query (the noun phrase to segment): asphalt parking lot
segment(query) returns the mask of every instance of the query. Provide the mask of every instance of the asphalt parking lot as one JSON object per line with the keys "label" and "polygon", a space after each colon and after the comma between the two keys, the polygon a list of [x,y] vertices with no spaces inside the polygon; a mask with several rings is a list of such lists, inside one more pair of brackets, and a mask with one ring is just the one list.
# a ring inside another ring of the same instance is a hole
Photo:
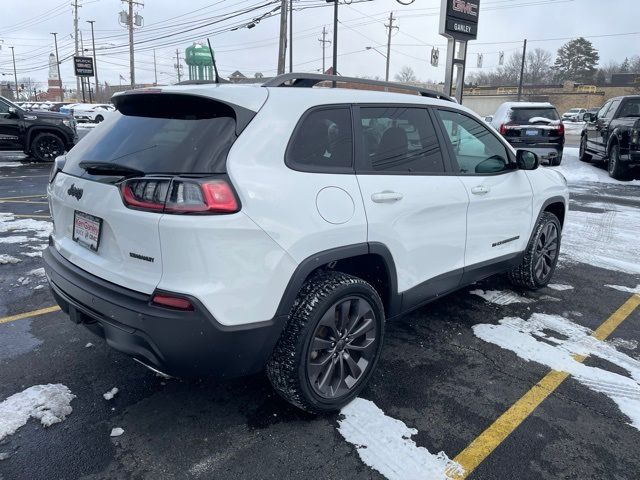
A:
{"label": "asphalt parking lot", "polygon": [[[19,154],[0,154],[0,402],[0,479],[247,478],[390,479],[419,478],[528,479],[638,479],[640,474],[640,305],[640,181],[614,182],[600,166],[578,163],[576,148],[568,148],[561,169],[568,178],[572,193],[571,212],[565,226],[561,262],[551,287],[533,293],[513,290],[502,276],[493,278],[441,299],[397,321],[388,323],[383,356],[373,377],[357,404],[339,414],[313,417],[294,408],[273,393],[264,374],[226,382],[166,380],[110,348],[57,310],[43,275],[40,255],[50,230],[45,193],[49,166],[31,163]],[[46,427],[34,417],[7,435],[6,400],[33,385],[64,384],[74,397],[62,421]],[[102,396],[115,387],[119,390],[109,401]],[[124,430],[120,436],[110,437],[113,428]]]}

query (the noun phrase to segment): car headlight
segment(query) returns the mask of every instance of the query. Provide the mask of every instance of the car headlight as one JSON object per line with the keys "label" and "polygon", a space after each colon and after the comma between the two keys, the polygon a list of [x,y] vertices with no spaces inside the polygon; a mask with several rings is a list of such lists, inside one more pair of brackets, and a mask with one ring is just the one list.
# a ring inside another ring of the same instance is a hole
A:
{"label": "car headlight", "polygon": [[631,133],[631,143],[637,145],[639,145],[640,143],[640,130],[638,129],[633,129]]}
{"label": "car headlight", "polygon": [[63,119],[62,122],[66,127],[73,129],[75,128],[75,123],[73,120],[69,119]]}

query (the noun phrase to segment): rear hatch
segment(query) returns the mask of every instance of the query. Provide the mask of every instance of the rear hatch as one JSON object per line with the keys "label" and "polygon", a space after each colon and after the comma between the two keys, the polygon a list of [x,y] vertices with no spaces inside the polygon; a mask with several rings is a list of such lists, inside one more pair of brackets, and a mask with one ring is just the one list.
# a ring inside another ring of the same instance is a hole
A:
{"label": "rear hatch", "polygon": [[86,271],[106,280],[136,291],[152,293],[162,276],[161,242],[159,224],[171,196],[172,214],[204,213],[197,202],[207,193],[199,185],[205,181],[221,182],[226,172],[226,157],[240,130],[255,113],[241,107],[202,96],[173,93],[134,93],[113,98],[119,111],[114,112],[64,157],[59,158],[54,169],[55,174],[48,188],[54,228],[53,238],[55,248],[68,260]]}
{"label": "rear hatch", "polygon": [[525,145],[530,146],[538,144],[564,144],[564,127],[555,108],[554,107],[513,107],[510,111],[507,118],[504,123],[500,126],[500,133],[511,143],[515,146]]}

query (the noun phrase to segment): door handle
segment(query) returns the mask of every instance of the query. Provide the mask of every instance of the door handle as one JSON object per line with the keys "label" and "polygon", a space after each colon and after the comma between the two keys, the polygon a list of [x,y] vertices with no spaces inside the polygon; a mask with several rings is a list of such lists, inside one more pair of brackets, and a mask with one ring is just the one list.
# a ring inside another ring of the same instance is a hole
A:
{"label": "door handle", "polygon": [[490,192],[490,188],[483,185],[482,185],[471,188],[471,192],[475,195],[482,195],[486,194]]}
{"label": "door handle", "polygon": [[385,191],[372,194],[371,197],[372,201],[376,203],[393,203],[399,201],[403,198],[403,194],[391,191],[385,190]]}

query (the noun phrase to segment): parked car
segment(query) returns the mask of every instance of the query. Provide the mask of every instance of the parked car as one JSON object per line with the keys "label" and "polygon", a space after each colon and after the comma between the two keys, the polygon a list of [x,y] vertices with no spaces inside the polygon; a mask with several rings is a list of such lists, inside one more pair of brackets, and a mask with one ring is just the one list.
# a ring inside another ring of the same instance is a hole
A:
{"label": "parked car", "polygon": [[538,155],[524,150],[516,151],[478,116],[442,93],[407,86],[402,88],[421,95],[337,88],[304,88],[331,81],[398,89],[398,84],[315,74],[286,74],[259,86],[197,84],[134,90],[113,96],[117,111],[54,165],[47,190],[55,227],[44,255],[45,269],[56,300],[71,319],[107,339],[108,344],[153,369],[174,376],[212,374],[225,378],[256,373],[265,368],[275,390],[291,403],[312,413],[339,409],[358,394],[370,378],[382,349],[385,321],[495,273],[507,272],[514,285],[534,289],[547,285],[555,270],[568,200],[567,182],[559,172],[538,170]]}
{"label": "parked car", "polygon": [[612,178],[622,180],[626,178],[631,167],[640,165],[640,96],[625,96],[611,99],[595,114],[591,113],[585,113],[584,118],[586,125],[581,134],[580,153],[580,160],[587,162],[595,159],[606,163],[609,174]]}
{"label": "parked car", "polygon": [[587,110],[583,108],[573,108],[566,112],[562,116],[562,121],[581,122],[583,117]]}
{"label": "parked car", "polygon": [[25,154],[33,156],[37,161],[52,161],[58,156],[71,149],[77,140],[76,124],[72,117],[58,113],[42,111],[27,111],[0,96],[0,150],[22,150]]}
{"label": "parked car", "polygon": [[548,161],[549,165],[556,166],[561,164],[565,140],[565,128],[555,107],[549,103],[519,102],[508,102],[501,105],[491,119],[491,123],[515,149],[526,149],[534,152],[539,155],[541,159]]}
{"label": "parked car", "polygon": [[55,102],[51,104],[50,111],[59,112],[60,112],[61,108],[71,104],[71,102]]}
{"label": "parked car", "polygon": [[72,108],[74,117],[77,122],[88,122],[99,123],[103,121],[109,114],[115,110],[115,107],[109,104],[75,104]]}

